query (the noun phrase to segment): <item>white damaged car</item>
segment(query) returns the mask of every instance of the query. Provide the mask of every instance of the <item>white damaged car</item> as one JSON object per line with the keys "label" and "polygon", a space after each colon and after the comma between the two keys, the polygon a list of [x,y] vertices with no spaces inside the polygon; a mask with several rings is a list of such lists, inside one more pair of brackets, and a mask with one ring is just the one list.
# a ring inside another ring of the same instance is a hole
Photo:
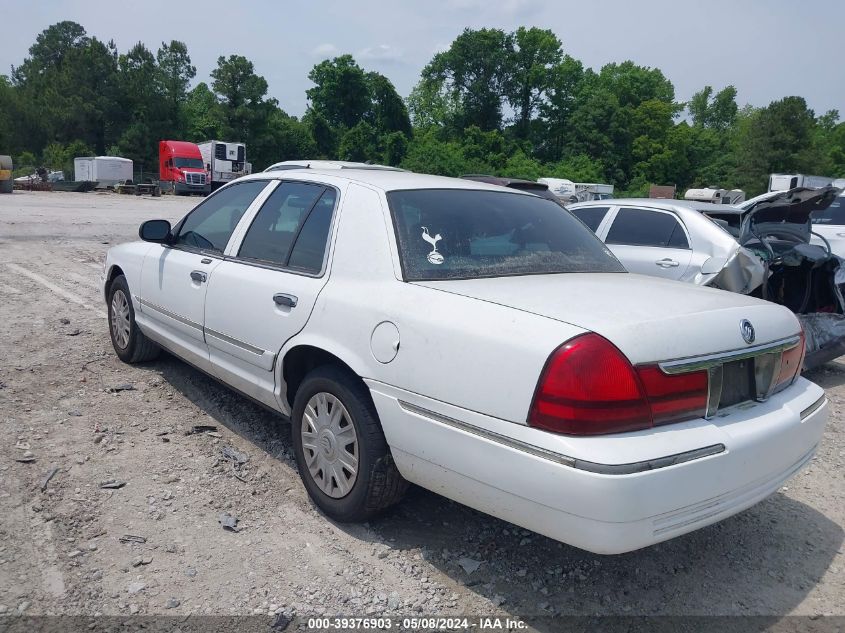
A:
{"label": "white damaged car", "polygon": [[630,274],[592,232],[553,201],[482,183],[395,171],[308,169],[264,173],[238,179],[204,200],[174,227],[162,219],[143,223],[138,241],[109,249],[103,282],[114,352],[127,363],[151,360],[162,347],[236,390],[289,418],[300,475],[312,499],[328,516],[341,521],[363,521],[399,500],[409,481],[490,514],[575,546],[599,553],[626,552],[681,535],[736,513],[767,497],[810,460],[822,436],[829,406],[822,389],[799,375],[805,345],[796,315],[782,306],[732,293]]}
{"label": "white damaged car", "polygon": [[845,268],[826,238],[817,232],[810,218],[821,217],[840,191],[836,187],[818,189],[802,188],[767,193],[736,206],[684,200],[652,199],[620,199],[574,204],[567,207],[601,238],[629,271],[722,289],[758,297],[784,305],[794,312],[801,323],[806,337],[805,369],[811,369],[845,354]]}

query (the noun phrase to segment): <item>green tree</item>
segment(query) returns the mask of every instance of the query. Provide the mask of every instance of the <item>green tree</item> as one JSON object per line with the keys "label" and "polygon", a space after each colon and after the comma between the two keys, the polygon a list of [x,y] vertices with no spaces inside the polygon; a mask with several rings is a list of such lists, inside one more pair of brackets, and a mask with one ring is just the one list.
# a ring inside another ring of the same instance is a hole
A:
{"label": "green tree", "polygon": [[306,91],[312,110],[333,126],[353,127],[361,120],[371,107],[371,86],[365,73],[350,55],[343,55],[330,60],[326,60],[316,65],[310,72],[308,78],[316,85]]}
{"label": "green tree", "polygon": [[383,160],[385,164],[392,166],[399,166],[407,154],[409,142],[407,137],[401,132],[393,132],[383,137],[382,144],[384,147],[384,156]]}
{"label": "green tree", "polygon": [[362,120],[344,133],[340,141],[338,152],[338,157],[342,160],[362,162],[379,159],[379,140],[376,130],[367,122]]}
{"label": "green tree", "polygon": [[394,132],[400,132],[408,136],[412,134],[411,124],[407,108],[403,99],[399,96],[391,82],[385,77],[379,73],[371,72],[366,75],[368,90],[371,100],[366,118],[369,119],[376,131],[382,134]]}
{"label": "green tree", "polygon": [[816,122],[814,114],[802,97],[791,96],[773,102],[766,107],[747,113],[739,134],[737,152],[737,180],[746,191],[753,193],[764,191],[768,174],[774,172],[792,172],[815,173],[823,160],[816,151],[814,144]]}
{"label": "green tree", "polygon": [[512,34],[504,84],[504,93],[515,114],[517,135],[524,138],[528,135],[530,123],[538,109],[545,100],[555,78],[555,70],[563,58],[560,41],[551,30],[545,29],[520,27]]}
{"label": "green tree", "polygon": [[694,125],[718,130],[723,132],[729,129],[734,125],[738,112],[738,107],[736,103],[736,96],[737,92],[735,86],[728,86],[720,91],[713,97],[713,90],[711,86],[706,86],[702,90],[694,94],[687,106]]}
{"label": "green tree", "polygon": [[206,83],[201,82],[187,94],[185,105],[185,114],[187,126],[186,133],[188,139],[197,142],[218,138],[222,135],[224,123],[222,108],[217,99]]}
{"label": "green tree", "polygon": [[191,59],[186,45],[182,41],[172,40],[169,44],[163,42],[157,52],[156,57],[162,90],[165,99],[168,136],[183,137],[187,130],[187,124],[185,107],[190,83],[196,75],[196,67],[191,63]]}
{"label": "green tree", "polygon": [[265,101],[268,85],[264,78],[256,74],[252,62],[240,55],[231,55],[227,58],[218,56],[217,67],[211,72],[213,92],[217,95],[222,112],[223,126],[222,132],[229,140],[249,143],[257,136],[266,124],[270,114],[277,104],[275,100]]}
{"label": "green tree", "polygon": [[488,29],[472,30],[468,28],[452,42],[448,50],[438,53],[422,71],[422,82],[427,85],[425,91],[444,94],[458,104],[456,112],[459,128],[475,125],[485,131],[499,129],[502,124],[502,107],[508,75],[509,53],[512,49],[512,38],[500,29]]}

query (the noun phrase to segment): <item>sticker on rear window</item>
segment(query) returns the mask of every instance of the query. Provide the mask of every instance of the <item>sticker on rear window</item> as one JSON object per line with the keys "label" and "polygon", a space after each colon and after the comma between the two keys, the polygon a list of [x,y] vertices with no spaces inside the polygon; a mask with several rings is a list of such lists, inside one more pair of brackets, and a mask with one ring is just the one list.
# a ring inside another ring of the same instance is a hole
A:
{"label": "sticker on rear window", "polygon": [[438,265],[444,263],[444,257],[437,249],[437,242],[441,240],[442,236],[438,233],[433,237],[430,235],[427,227],[423,226],[422,229],[422,239],[431,244],[433,250],[427,255],[427,260],[429,263]]}

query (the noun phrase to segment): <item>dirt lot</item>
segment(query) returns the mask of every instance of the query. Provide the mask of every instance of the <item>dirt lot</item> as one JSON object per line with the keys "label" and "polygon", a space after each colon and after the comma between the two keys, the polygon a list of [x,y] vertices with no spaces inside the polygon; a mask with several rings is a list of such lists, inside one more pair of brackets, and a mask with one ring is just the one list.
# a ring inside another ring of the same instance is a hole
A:
{"label": "dirt lot", "polygon": [[[138,223],[149,218],[179,219],[196,199],[138,198],[109,194],[17,193],[0,197],[0,613],[7,614],[325,614],[584,614],[668,614],[845,615],[845,422],[845,364],[833,363],[810,376],[828,390],[833,413],[819,453],[812,464],[767,501],[727,521],[660,545],[626,555],[605,558],[569,547],[416,489],[388,516],[366,525],[335,525],[312,507],[297,476],[287,424],[168,355],[151,364],[133,367],[120,363],[111,350],[99,277],[108,246],[136,238]],[[250,459],[237,473],[220,452],[229,445]],[[223,530],[217,519],[224,512],[239,517],[239,533]],[[194,425],[216,425],[215,433],[186,434]],[[124,535],[143,536],[144,543],[121,542]],[[121,488],[102,489],[101,482],[126,482]]]}

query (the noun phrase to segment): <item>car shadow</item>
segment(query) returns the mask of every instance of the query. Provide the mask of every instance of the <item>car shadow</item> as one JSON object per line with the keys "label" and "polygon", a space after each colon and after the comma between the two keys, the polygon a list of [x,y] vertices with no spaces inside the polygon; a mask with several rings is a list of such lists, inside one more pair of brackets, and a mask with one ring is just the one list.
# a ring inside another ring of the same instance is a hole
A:
{"label": "car shadow", "polygon": [[804,377],[818,384],[825,389],[830,389],[845,384],[845,356],[841,358],[827,363],[803,374]]}
{"label": "car shadow", "polygon": [[[418,555],[444,575],[443,587],[459,585],[499,606],[499,610],[524,617],[539,631],[559,631],[561,616],[746,615],[779,616],[789,614],[822,579],[843,543],[843,528],[817,510],[789,496],[788,486],[745,512],[689,534],[631,553],[613,556],[595,555],[522,529],[412,485],[403,501],[366,527],[335,524],[358,541],[383,544],[392,550]],[[282,416],[267,410],[166,353],[159,361],[147,365],[208,415],[276,459],[295,469],[289,426]],[[817,382],[845,380],[845,364],[818,369]]]}

